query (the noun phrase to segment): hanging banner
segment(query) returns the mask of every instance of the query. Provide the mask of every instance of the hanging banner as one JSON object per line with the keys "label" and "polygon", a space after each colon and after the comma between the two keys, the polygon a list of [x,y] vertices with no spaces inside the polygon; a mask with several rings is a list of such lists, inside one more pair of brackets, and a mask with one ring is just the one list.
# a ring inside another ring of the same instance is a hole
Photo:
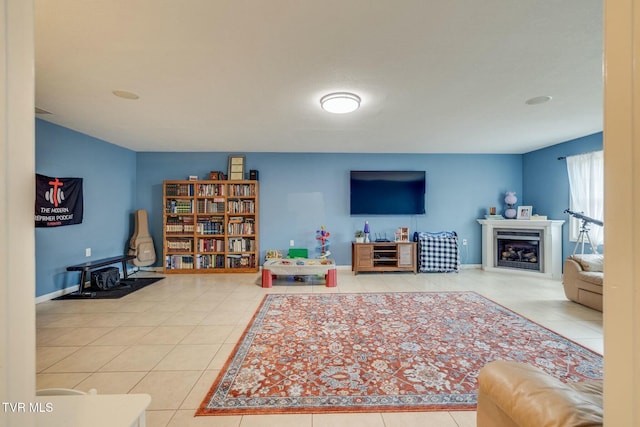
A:
{"label": "hanging banner", "polygon": [[83,199],[82,178],[54,178],[36,174],[35,220],[35,227],[49,227],[62,226],[82,223],[83,215]]}

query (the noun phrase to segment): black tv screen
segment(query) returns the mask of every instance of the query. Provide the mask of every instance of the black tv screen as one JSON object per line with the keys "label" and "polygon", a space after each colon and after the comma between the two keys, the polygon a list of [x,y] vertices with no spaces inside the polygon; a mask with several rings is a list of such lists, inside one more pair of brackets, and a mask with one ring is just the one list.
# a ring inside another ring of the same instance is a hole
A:
{"label": "black tv screen", "polygon": [[424,171],[351,171],[350,178],[350,215],[412,215],[425,213],[426,175]]}

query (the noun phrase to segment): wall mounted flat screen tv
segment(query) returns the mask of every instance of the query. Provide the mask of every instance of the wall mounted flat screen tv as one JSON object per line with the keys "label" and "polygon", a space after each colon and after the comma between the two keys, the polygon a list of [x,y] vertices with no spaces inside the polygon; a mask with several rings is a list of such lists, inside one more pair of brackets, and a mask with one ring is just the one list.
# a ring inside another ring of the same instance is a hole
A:
{"label": "wall mounted flat screen tv", "polygon": [[425,171],[350,171],[350,215],[408,215],[425,214],[426,177]]}

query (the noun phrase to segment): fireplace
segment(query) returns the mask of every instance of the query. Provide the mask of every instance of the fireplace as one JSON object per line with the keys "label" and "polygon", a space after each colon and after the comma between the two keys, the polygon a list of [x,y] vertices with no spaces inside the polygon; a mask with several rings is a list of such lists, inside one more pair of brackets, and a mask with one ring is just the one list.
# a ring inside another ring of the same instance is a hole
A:
{"label": "fireplace", "polygon": [[496,256],[494,257],[495,267],[500,267],[539,271],[543,271],[543,255],[544,245],[542,244],[543,235],[541,230],[532,230],[502,229],[496,228],[494,231],[494,246],[496,250]]}
{"label": "fireplace", "polygon": [[479,219],[478,221],[482,226],[482,269],[488,271],[527,275],[541,276],[554,279],[562,279],[562,227],[564,220],[507,220]]}

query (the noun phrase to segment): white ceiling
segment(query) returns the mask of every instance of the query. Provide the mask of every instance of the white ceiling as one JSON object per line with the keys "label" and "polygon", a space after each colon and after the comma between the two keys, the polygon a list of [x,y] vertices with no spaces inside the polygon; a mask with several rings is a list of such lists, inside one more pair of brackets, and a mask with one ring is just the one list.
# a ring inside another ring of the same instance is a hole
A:
{"label": "white ceiling", "polygon": [[[36,106],[53,113],[37,117],[137,151],[461,153],[523,153],[603,130],[602,0],[449,0],[36,0]],[[353,114],[335,115],[320,110],[319,97],[332,91],[350,91],[362,96],[362,107]],[[115,89],[138,93],[138,100],[121,99],[111,94]],[[525,100],[546,94],[554,98],[546,104],[526,105]]]}

